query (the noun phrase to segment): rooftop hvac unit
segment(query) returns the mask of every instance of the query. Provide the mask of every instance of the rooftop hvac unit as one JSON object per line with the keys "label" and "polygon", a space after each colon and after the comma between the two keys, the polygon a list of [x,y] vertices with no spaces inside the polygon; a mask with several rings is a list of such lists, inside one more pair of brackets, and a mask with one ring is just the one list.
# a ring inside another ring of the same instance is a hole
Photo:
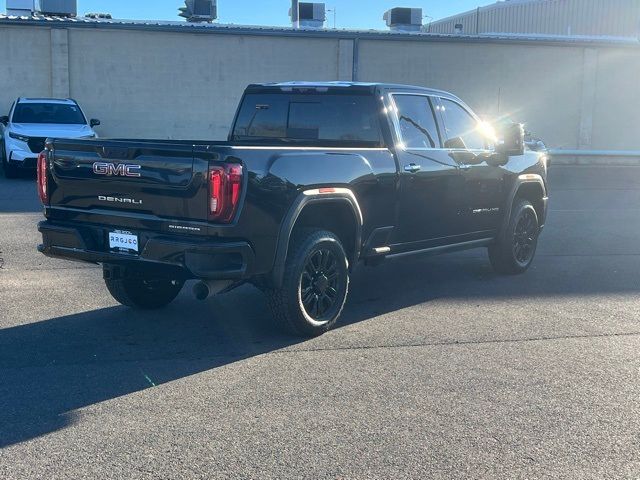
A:
{"label": "rooftop hvac unit", "polygon": [[[298,2],[298,8],[299,16],[298,21],[300,26],[310,28],[323,28],[326,17],[325,3]],[[295,28],[295,17],[293,14],[293,6],[289,13]],[[293,2],[294,6],[297,2]]]}
{"label": "rooftop hvac unit", "polygon": [[36,0],[35,9],[37,13],[47,15],[65,17],[75,17],[77,14],[77,0]]}
{"label": "rooftop hvac unit", "polygon": [[111,20],[113,16],[109,13],[89,12],[84,15],[85,18],[96,19],[106,19]]}
{"label": "rooftop hvac unit", "polygon": [[211,22],[217,18],[217,0],[185,0],[185,6],[179,8],[179,16],[186,18],[188,22]]}
{"label": "rooftop hvac unit", "polygon": [[409,8],[397,7],[389,10],[384,14],[383,18],[392,31],[407,32],[420,32],[422,25],[422,8]]}
{"label": "rooftop hvac unit", "polygon": [[7,0],[6,5],[6,14],[10,16],[32,16],[34,9],[34,0]]}

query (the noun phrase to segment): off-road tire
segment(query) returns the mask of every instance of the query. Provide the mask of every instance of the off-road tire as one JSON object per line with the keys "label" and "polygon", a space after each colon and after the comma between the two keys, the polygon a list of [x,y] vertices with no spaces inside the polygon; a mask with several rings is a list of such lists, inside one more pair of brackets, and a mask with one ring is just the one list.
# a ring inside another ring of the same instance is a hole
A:
{"label": "off-road tire", "polygon": [[[296,336],[314,337],[323,334],[335,325],[344,307],[348,293],[349,281],[349,268],[347,256],[339,239],[331,232],[312,229],[305,229],[294,233],[286,260],[282,287],[266,289],[268,303],[275,320],[281,329]],[[320,265],[324,260],[326,264]],[[316,270],[315,265],[320,266]]]}
{"label": "off-road tire", "polygon": [[507,228],[502,237],[489,247],[489,259],[494,270],[498,273],[512,275],[524,273],[531,265],[534,259],[540,230],[538,217],[535,209],[529,201],[524,199],[516,199],[512,209],[510,218]]}
{"label": "off-road tire", "polygon": [[184,282],[180,280],[158,279],[139,277],[105,278],[105,283],[108,290],[115,300],[123,305],[135,308],[147,310],[158,309],[165,307],[177,297],[183,286]]}

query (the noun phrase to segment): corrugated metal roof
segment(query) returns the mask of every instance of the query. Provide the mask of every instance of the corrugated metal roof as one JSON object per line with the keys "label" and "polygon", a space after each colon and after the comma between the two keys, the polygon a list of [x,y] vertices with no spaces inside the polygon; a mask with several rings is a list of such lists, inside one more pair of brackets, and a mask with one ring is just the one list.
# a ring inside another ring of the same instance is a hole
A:
{"label": "corrugated metal roof", "polygon": [[[14,25],[77,28],[94,28],[162,31],[221,34],[314,37],[348,39],[375,39],[429,41],[493,42],[572,44],[596,44],[606,46],[640,46],[640,41],[636,38],[630,38],[603,36],[573,36],[528,34],[486,33],[478,35],[429,33],[423,32],[398,32],[386,30],[355,30],[300,28],[248,25],[210,23],[192,23],[181,21],[100,19],[80,17],[74,18],[46,16],[16,16],[0,15],[0,25]],[[521,0],[526,2],[540,0]]]}
{"label": "corrugated metal roof", "polygon": [[437,20],[432,23],[444,22],[454,18],[466,15],[476,13],[478,9],[482,12],[503,8],[509,8],[524,4],[528,4],[535,3],[542,4],[551,0],[501,0],[489,5],[483,6],[470,10],[466,11]]}
{"label": "corrugated metal roof", "polygon": [[636,0],[505,0],[464,12],[431,22],[427,27],[430,33],[454,33],[458,24],[466,32],[480,33],[495,32],[506,32],[525,35],[532,34],[594,36],[630,38],[636,39],[640,34],[640,2]]}

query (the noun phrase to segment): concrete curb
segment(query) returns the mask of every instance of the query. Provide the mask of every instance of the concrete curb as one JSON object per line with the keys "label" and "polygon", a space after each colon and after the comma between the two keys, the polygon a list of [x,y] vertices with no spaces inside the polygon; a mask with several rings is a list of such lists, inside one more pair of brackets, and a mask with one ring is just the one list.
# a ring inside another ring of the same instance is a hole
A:
{"label": "concrete curb", "polygon": [[550,165],[599,165],[622,166],[640,166],[640,156],[636,157],[608,156],[578,156],[556,155],[550,155]]}

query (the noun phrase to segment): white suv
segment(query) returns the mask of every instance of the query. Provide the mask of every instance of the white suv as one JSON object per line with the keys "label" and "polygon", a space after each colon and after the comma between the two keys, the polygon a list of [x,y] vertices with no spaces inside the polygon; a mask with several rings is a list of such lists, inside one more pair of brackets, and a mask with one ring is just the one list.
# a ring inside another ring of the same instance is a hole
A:
{"label": "white suv", "polygon": [[100,120],[92,119],[88,122],[78,103],[71,99],[20,98],[12,105],[9,115],[0,117],[0,157],[6,177],[11,178],[16,177],[20,169],[35,169],[38,155],[44,148],[46,138],[96,138],[97,134],[92,128],[100,124]]}

